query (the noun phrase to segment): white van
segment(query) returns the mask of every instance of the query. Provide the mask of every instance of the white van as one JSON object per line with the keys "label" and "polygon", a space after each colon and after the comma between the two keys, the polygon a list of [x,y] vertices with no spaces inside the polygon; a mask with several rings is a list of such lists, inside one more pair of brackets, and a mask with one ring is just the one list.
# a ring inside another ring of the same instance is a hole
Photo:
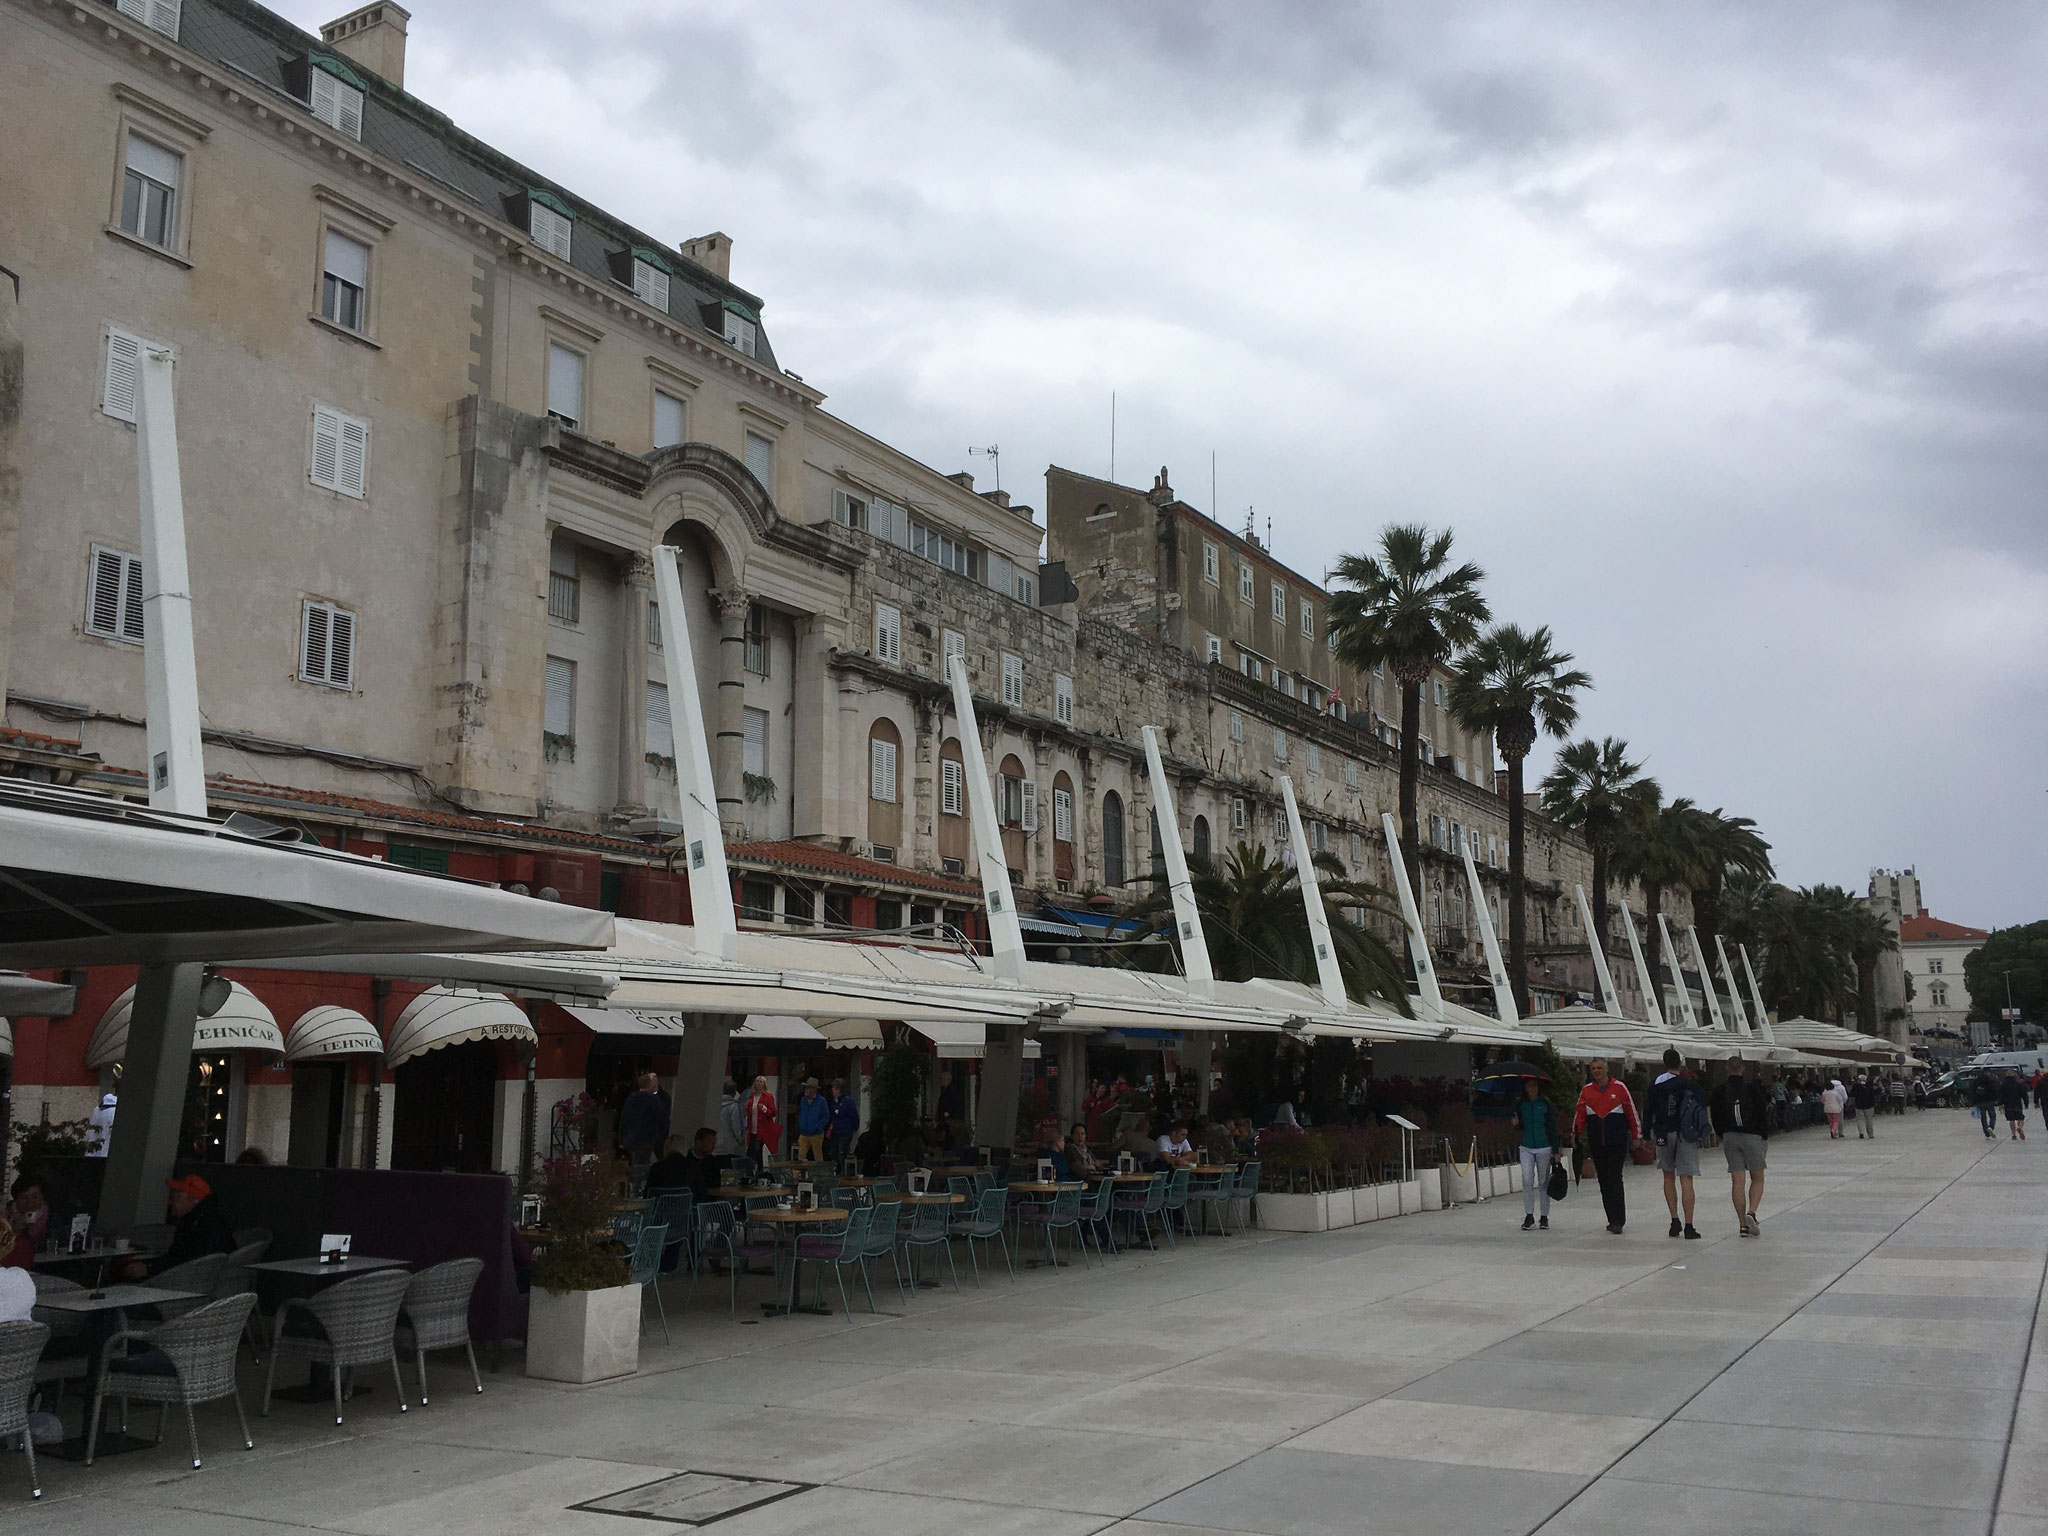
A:
{"label": "white van", "polygon": [[2048,1070],[2048,1048],[2038,1047],[2018,1051],[1986,1052],[1972,1058],[1963,1064],[1963,1070],[2020,1070],[2031,1076]]}

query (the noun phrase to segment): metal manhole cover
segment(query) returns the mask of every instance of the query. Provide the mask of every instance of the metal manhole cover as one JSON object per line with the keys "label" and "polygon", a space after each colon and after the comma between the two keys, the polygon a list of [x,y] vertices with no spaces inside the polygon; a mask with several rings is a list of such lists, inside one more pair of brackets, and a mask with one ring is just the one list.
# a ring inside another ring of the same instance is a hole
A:
{"label": "metal manhole cover", "polygon": [[700,1528],[805,1491],[816,1485],[793,1482],[694,1472],[682,1472],[568,1507],[573,1510],[604,1513]]}

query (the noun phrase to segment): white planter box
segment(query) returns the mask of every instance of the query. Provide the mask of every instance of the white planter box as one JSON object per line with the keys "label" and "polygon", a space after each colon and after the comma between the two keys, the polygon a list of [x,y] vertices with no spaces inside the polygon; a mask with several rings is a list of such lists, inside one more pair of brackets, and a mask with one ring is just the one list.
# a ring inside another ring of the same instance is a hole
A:
{"label": "white planter box", "polygon": [[1296,1232],[1318,1232],[1328,1230],[1330,1223],[1330,1194],[1262,1193],[1257,1198],[1258,1227],[1266,1230]]}
{"label": "white planter box", "polygon": [[1395,1193],[1398,1186],[1392,1182],[1383,1182],[1373,1187],[1373,1193],[1378,1219],[1387,1219],[1399,1214]]}
{"label": "white planter box", "polygon": [[525,1369],[527,1376],[564,1382],[586,1383],[636,1373],[641,1323],[642,1285],[631,1283],[621,1286],[554,1296],[537,1285],[531,1292]]}
{"label": "white planter box", "polygon": [[1421,1210],[1421,1181],[1417,1179],[1402,1182],[1388,1186],[1394,1193],[1398,1202],[1396,1213],[1404,1215]]}
{"label": "white planter box", "polygon": [[1415,1185],[1419,1198],[1419,1209],[1424,1210],[1439,1210],[1445,1207],[1443,1180],[1437,1170],[1419,1175]]}
{"label": "white planter box", "polygon": [[1360,1224],[1379,1220],[1377,1186],[1364,1185],[1356,1187],[1351,1191],[1353,1199],[1355,1221]]}
{"label": "white planter box", "polygon": [[[1482,1191],[1482,1176],[1488,1171],[1474,1165],[1461,1174],[1448,1162],[1440,1170],[1441,1195],[1444,1204],[1471,1203],[1479,1199]],[[1490,1192],[1490,1179],[1484,1187]]]}

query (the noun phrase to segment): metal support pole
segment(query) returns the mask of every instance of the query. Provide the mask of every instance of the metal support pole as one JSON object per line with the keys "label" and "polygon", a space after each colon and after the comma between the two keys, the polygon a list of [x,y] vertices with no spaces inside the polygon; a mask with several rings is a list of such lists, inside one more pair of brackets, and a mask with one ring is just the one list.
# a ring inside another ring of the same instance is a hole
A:
{"label": "metal support pole", "polygon": [[100,1197],[99,1222],[103,1232],[116,1233],[162,1220],[165,1203],[164,1183],[171,1175],[176,1160],[204,967],[195,963],[142,966],[132,1007],[119,1099]]}

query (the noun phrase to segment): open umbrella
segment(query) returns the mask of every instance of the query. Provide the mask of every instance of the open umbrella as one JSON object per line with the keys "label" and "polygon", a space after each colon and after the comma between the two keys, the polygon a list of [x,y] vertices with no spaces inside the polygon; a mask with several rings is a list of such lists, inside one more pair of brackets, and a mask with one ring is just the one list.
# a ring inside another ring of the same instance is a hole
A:
{"label": "open umbrella", "polygon": [[1520,1059],[1487,1064],[1472,1081],[1472,1086],[1476,1091],[1502,1093],[1517,1091],[1522,1080],[1532,1078],[1545,1083],[1550,1081],[1548,1073],[1535,1064]]}

